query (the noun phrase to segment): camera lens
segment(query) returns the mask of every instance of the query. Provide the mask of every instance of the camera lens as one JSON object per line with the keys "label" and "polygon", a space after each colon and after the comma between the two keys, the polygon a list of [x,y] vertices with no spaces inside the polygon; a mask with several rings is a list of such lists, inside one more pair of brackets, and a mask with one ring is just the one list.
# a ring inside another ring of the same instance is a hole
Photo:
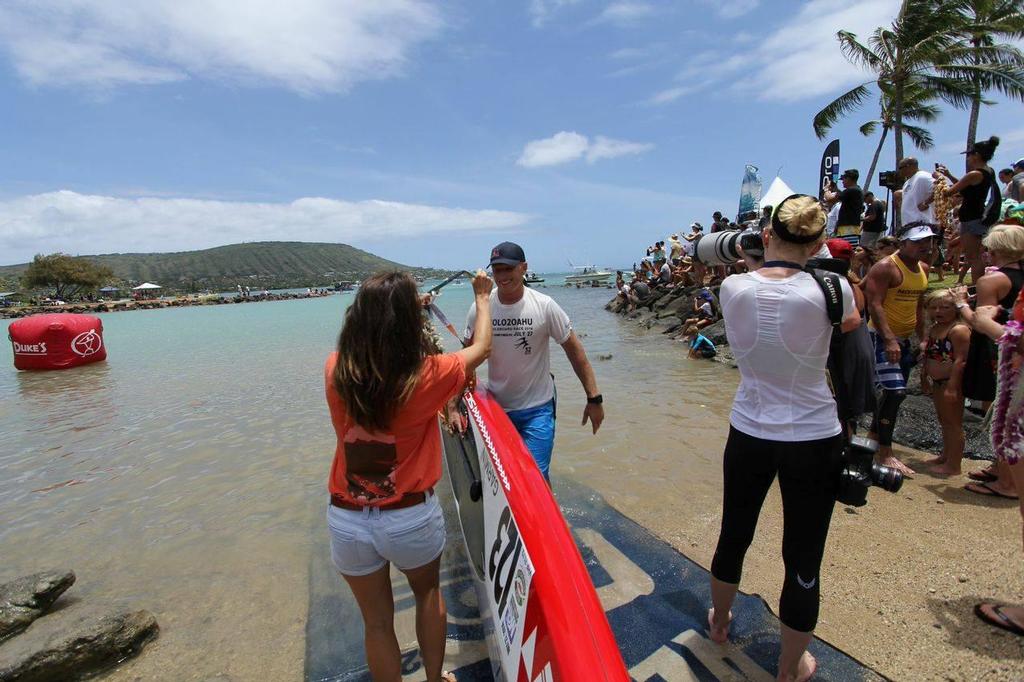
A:
{"label": "camera lens", "polygon": [[871,473],[871,480],[873,485],[879,487],[888,492],[893,493],[897,492],[901,487],[903,482],[903,474],[893,468],[877,464],[872,464]]}
{"label": "camera lens", "polygon": [[703,235],[695,241],[694,258],[702,264],[711,266],[732,264],[740,259],[736,246],[739,241],[740,232],[734,231],[724,231],[715,233]]}

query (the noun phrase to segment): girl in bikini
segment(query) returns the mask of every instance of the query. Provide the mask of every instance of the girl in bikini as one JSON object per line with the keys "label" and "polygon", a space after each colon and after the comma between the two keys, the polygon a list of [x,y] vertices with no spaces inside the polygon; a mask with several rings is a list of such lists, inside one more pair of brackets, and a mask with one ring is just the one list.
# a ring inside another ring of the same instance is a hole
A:
{"label": "girl in bikini", "polygon": [[922,394],[931,395],[942,431],[943,447],[941,455],[928,462],[933,473],[941,475],[960,475],[965,441],[963,426],[963,409],[964,401],[962,383],[970,339],[970,329],[960,318],[955,297],[950,289],[932,291],[926,298],[926,308],[931,324],[926,339],[920,344],[925,360],[921,374]]}

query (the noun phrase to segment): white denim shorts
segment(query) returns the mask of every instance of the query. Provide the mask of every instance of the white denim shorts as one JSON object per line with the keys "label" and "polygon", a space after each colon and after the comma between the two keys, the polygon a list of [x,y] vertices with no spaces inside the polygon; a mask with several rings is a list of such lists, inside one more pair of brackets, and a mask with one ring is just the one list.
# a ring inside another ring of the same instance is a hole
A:
{"label": "white denim shorts", "polygon": [[333,563],[342,574],[352,576],[364,576],[377,571],[389,561],[401,570],[411,570],[425,565],[439,557],[445,546],[446,534],[443,514],[435,494],[429,493],[424,503],[400,509],[386,510],[367,508],[357,511],[328,506],[327,521],[331,537],[331,551]]}

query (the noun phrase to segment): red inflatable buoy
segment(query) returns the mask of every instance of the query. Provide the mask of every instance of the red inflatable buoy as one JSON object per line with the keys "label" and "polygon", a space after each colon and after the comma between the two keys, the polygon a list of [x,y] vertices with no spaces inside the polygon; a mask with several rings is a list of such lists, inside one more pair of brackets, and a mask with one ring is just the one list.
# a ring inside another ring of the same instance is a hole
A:
{"label": "red inflatable buoy", "polygon": [[65,369],[104,360],[106,359],[106,349],[103,341],[101,320],[97,317],[79,314],[59,313],[32,316],[16,320],[9,327],[9,337],[13,345],[15,367],[20,370],[53,369]]}

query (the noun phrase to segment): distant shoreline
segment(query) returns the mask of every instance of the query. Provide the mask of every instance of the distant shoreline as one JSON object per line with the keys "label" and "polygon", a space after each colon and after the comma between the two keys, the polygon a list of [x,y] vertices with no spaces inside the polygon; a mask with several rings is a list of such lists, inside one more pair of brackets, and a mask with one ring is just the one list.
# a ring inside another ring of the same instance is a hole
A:
{"label": "distant shoreline", "polygon": [[225,297],[218,295],[194,296],[184,296],[162,299],[136,300],[124,299],[115,301],[83,302],[46,306],[22,306],[6,308],[0,308],[0,319],[12,319],[50,313],[68,313],[83,314],[113,312],[136,310],[150,310],[167,308],[265,302],[319,298],[332,295],[339,292],[323,293],[272,293],[260,295]]}

